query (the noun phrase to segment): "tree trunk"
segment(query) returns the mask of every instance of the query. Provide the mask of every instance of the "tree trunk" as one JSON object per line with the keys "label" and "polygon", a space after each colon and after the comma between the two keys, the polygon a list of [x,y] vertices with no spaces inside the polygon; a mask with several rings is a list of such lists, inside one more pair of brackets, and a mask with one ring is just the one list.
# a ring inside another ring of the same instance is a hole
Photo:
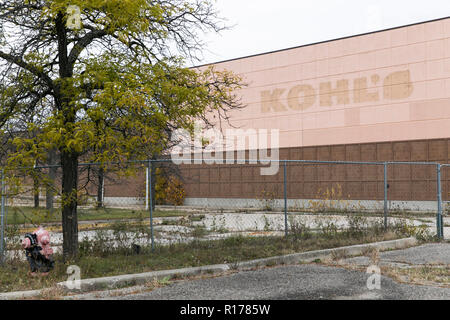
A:
{"label": "tree trunk", "polygon": [[[78,172],[78,155],[75,151],[68,150],[68,146],[63,146],[60,150],[60,154],[62,169],[62,218],[63,240],[63,260],[67,261],[76,257],[78,253],[78,232],[77,209],[77,194]],[[57,94],[55,97],[57,109],[61,111],[64,127],[71,128],[76,122],[76,110],[71,104],[73,97],[70,93],[73,88],[70,80],[73,75],[73,65],[69,64],[68,53],[67,29],[65,23],[64,12],[61,11],[57,13],[55,24],[58,42],[58,58],[60,82],[57,89]],[[73,133],[72,129],[68,129],[66,134],[66,138],[72,137]]]}
{"label": "tree trunk", "polygon": [[103,168],[101,168],[99,169],[98,178],[97,197],[97,208],[103,208],[104,202],[103,204],[104,194],[104,188],[103,190],[104,182],[104,172]]}
{"label": "tree trunk", "polygon": [[[54,181],[56,177],[57,169],[57,167],[50,167],[49,170],[49,182],[46,187],[46,209],[52,211],[54,207]],[[49,153],[49,164],[52,165],[56,164],[56,151],[54,150],[50,150]]]}
{"label": "tree trunk", "polygon": [[77,193],[78,171],[78,155],[65,151],[61,151],[62,177],[62,217],[63,239],[63,257],[65,262],[76,257],[78,253],[78,232],[77,209]]}

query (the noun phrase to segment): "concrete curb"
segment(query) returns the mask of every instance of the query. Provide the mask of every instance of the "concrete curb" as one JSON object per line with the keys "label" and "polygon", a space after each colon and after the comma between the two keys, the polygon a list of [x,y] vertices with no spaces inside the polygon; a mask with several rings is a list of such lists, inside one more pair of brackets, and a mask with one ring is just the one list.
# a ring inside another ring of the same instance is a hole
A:
{"label": "concrete curb", "polygon": [[217,264],[219,265],[214,265],[168,270],[155,271],[151,272],[136,274],[131,274],[107,277],[86,279],[80,281],[80,290],[71,290],[67,289],[66,282],[61,282],[56,285],[68,292],[86,292],[100,290],[115,289],[128,286],[143,284],[148,281],[159,280],[166,278],[172,279],[192,276],[204,274],[211,274],[222,273],[229,270],[229,266],[225,264]]}
{"label": "concrete curb", "polygon": [[10,300],[21,299],[32,298],[40,295],[40,294],[42,290],[31,290],[29,291],[22,291],[14,292],[0,293],[0,300]]}
{"label": "concrete curb", "polygon": [[[205,274],[214,274],[221,273],[232,270],[246,270],[261,267],[285,264],[292,264],[312,262],[316,260],[329,260],[336,256],[342,256],[349,257],[362,255],[368,248],[376,248],[381,251],[400,249],[414,246],[419,243],[415,237],[409,238],[387,241],[320,250],[312,251],[272,257],[230,264],[224,264],[169,270],[158,271],[136,274],[131,274],[107,277],[80,280],[80,290],[69,290],[64,282],[57,283],[57,286],[67,292],[84,293],[91,291],[114,289],[142,284],[148,281],[159,280],[166,278],[173,279]],[[22,299],[36,297],[40,295],[42,290],[27,291],[0,293],[0,300]]]}
{"label": "concrete curb", "polygon": [[368,248],[375,248],[381,251],[400,249],[415,246],[418,242],[416,238],[413,237],[409,238],[401,239],[365,244],[348,246],[330,249],[319,250],[272,257],[237,263],[233,267],[234,269],[243,270],[258,267],[269,266],[283,264],[294,264],[312,262],[318,260],[329,260],[333,259],[333,256],[340,256],[350,257],[362,255]]}

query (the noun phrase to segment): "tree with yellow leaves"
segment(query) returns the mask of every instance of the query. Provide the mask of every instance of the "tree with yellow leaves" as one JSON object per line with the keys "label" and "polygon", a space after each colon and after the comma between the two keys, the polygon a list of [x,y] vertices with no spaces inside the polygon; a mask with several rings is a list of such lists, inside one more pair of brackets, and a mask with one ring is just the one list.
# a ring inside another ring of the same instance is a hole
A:
{"label": "tree with yellow leaves", "polygon": [[[4,135],[11,134],[14,148],[8,159],[8,167],[27,166],[32,167],[36,161],[45,162],[50,150],[58,149],[62,171],[62,204],[63,252],[65,259],[76,257],[78,248],[77,196],[78,166],[80,158],[92,162],[123,161],[129,159],[145,159],[160,154],[170,146],[171,132],[179,128],[193,130],[194,122],[201,118],[208,125],[211,111],[216,113],[216,119],[227,119],[227,110],[242,107],[233,91],[241,86],[241,79],[227,71],[217,71],[213,67],[185,68],[186,58],[194,61],[201,52],[200,32],[211,31],[217,32],[224,29],[211,1],[201,0],[2,0],[0,5],[0,127]],[[34,135],[13,135],[20,123],[21,129]]]}

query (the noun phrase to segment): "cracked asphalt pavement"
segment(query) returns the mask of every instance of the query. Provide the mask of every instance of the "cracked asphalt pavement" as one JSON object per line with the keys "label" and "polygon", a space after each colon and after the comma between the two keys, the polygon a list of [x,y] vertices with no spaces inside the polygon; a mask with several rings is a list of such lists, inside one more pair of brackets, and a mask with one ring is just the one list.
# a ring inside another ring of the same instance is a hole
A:
{"label": "cracked asphalt pavement", "polygon": [[366,285],[369,274],[362,272],[335,267],[311,264],[312,265],[302,265],[284,266],[236,273],[231,275],[215,278],[180,282],[148,292],[114,297],[108,299],[141,300],[271,300],[300,300],[339,299],[392,299],[397,300],[408,299],[450,299],[450,288],[442,288],[427,286],[400,284],[387,277],[381,276],[381,289],[369,290]]}
{"label": "cracked asphalt pavement", "polygon": [[[146,292],[135,292],[131,290],[121,293],[116,291],[109,295],[104,293],[100,296],[91,294],[76,297],[78,299],[150,300],[302,300],[344,300],[348,299],[363,300],[450,300],[450,287],[447,281],[445,286],[401,283],[381,273],[380,289],[369,290],[367,286],[368,278],[372,275],[363,271],[370,262],[368,257],[357,257],[342,260],[334,265],[314,264],[307,264],[279,266],[248,271],[242,271],[220,276],[203,279],[175,281],[168,285]],[[450,243],[436,243],[423,245],[411,248],[380,253],[379,265],[390,265],[398,267],[419,267],[423,265],[435,265],[444,268],[450,278]],[[349,264],[360,269],[348,268]]]}

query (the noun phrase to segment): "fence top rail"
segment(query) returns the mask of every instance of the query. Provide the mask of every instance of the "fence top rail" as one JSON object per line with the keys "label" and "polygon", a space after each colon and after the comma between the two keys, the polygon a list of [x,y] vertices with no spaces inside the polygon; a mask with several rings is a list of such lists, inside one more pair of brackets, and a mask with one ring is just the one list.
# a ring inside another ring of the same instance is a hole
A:
{"label": "fence top rail", "polygon": [[441,165],[442,167],[442,164],[435,162],[418,162],[400,161],[388,161],[387,164],[396,164],[403,165],[401,164],[412,165]]}
{"label": "fence top rail", "polygon": [[[386,164],[390,165],[392,164],[419,165],[438,165],[441,163],[434,162],[430,162],[398,161],[350,161],[328,160],[317,160],[283,159],[261,159],[257,160],[247,159],[235,159],[232,164],[238,164],[254,162],[258,161],[263,164],[268,164],[272,162],[287,163],[325,164],[354,164],[377,165],[382,165]],[[146,160],[141,162],[169,162],[173,159],[155,159],[153,160]],[[217,161],[217,159],[202,159],[202,162],[206,161],[211,162]],[[443,166],[450,166],[450,164],[446,165]]]}
{"label": "fence top rail", "polygon": [[[439,165],[442,167],[450,167],[450,164],[442,164],[435,162],[424,162],[402,161],[378,161],[374,162],[362,161],[343,161],[321,160],[297,160],[293,159],[289,160],[285,159],[261,159],[257,160],[249,159],[234,159],[232,163],[227,163],[225,159],[222,159],[224,165],[247,164],[258,164],[267,165],[273,162],[278,163],[291,163],[314,164],[337,164],[360,165]],[[110,162],[102,163],[98,162],[88,163],[79,163],[78,166],[87,166],[131,164],[143,164],[163,162],[172,162],[172,159],[149,159],[147,160],[132,160],[121,162]],[[61,164],[55,164],[53,165],[42,165],[31,167],[19,167],[16,169],[37,169],[56,168],[60,168]],[[202,159],[202,162],[209,162],[214,163],[221,160],[219,159]],[[195,164],[195,160],[192,160],[193,163],[183,163],[184,165]],[[3,167],[0,171],[4,171]]]}

